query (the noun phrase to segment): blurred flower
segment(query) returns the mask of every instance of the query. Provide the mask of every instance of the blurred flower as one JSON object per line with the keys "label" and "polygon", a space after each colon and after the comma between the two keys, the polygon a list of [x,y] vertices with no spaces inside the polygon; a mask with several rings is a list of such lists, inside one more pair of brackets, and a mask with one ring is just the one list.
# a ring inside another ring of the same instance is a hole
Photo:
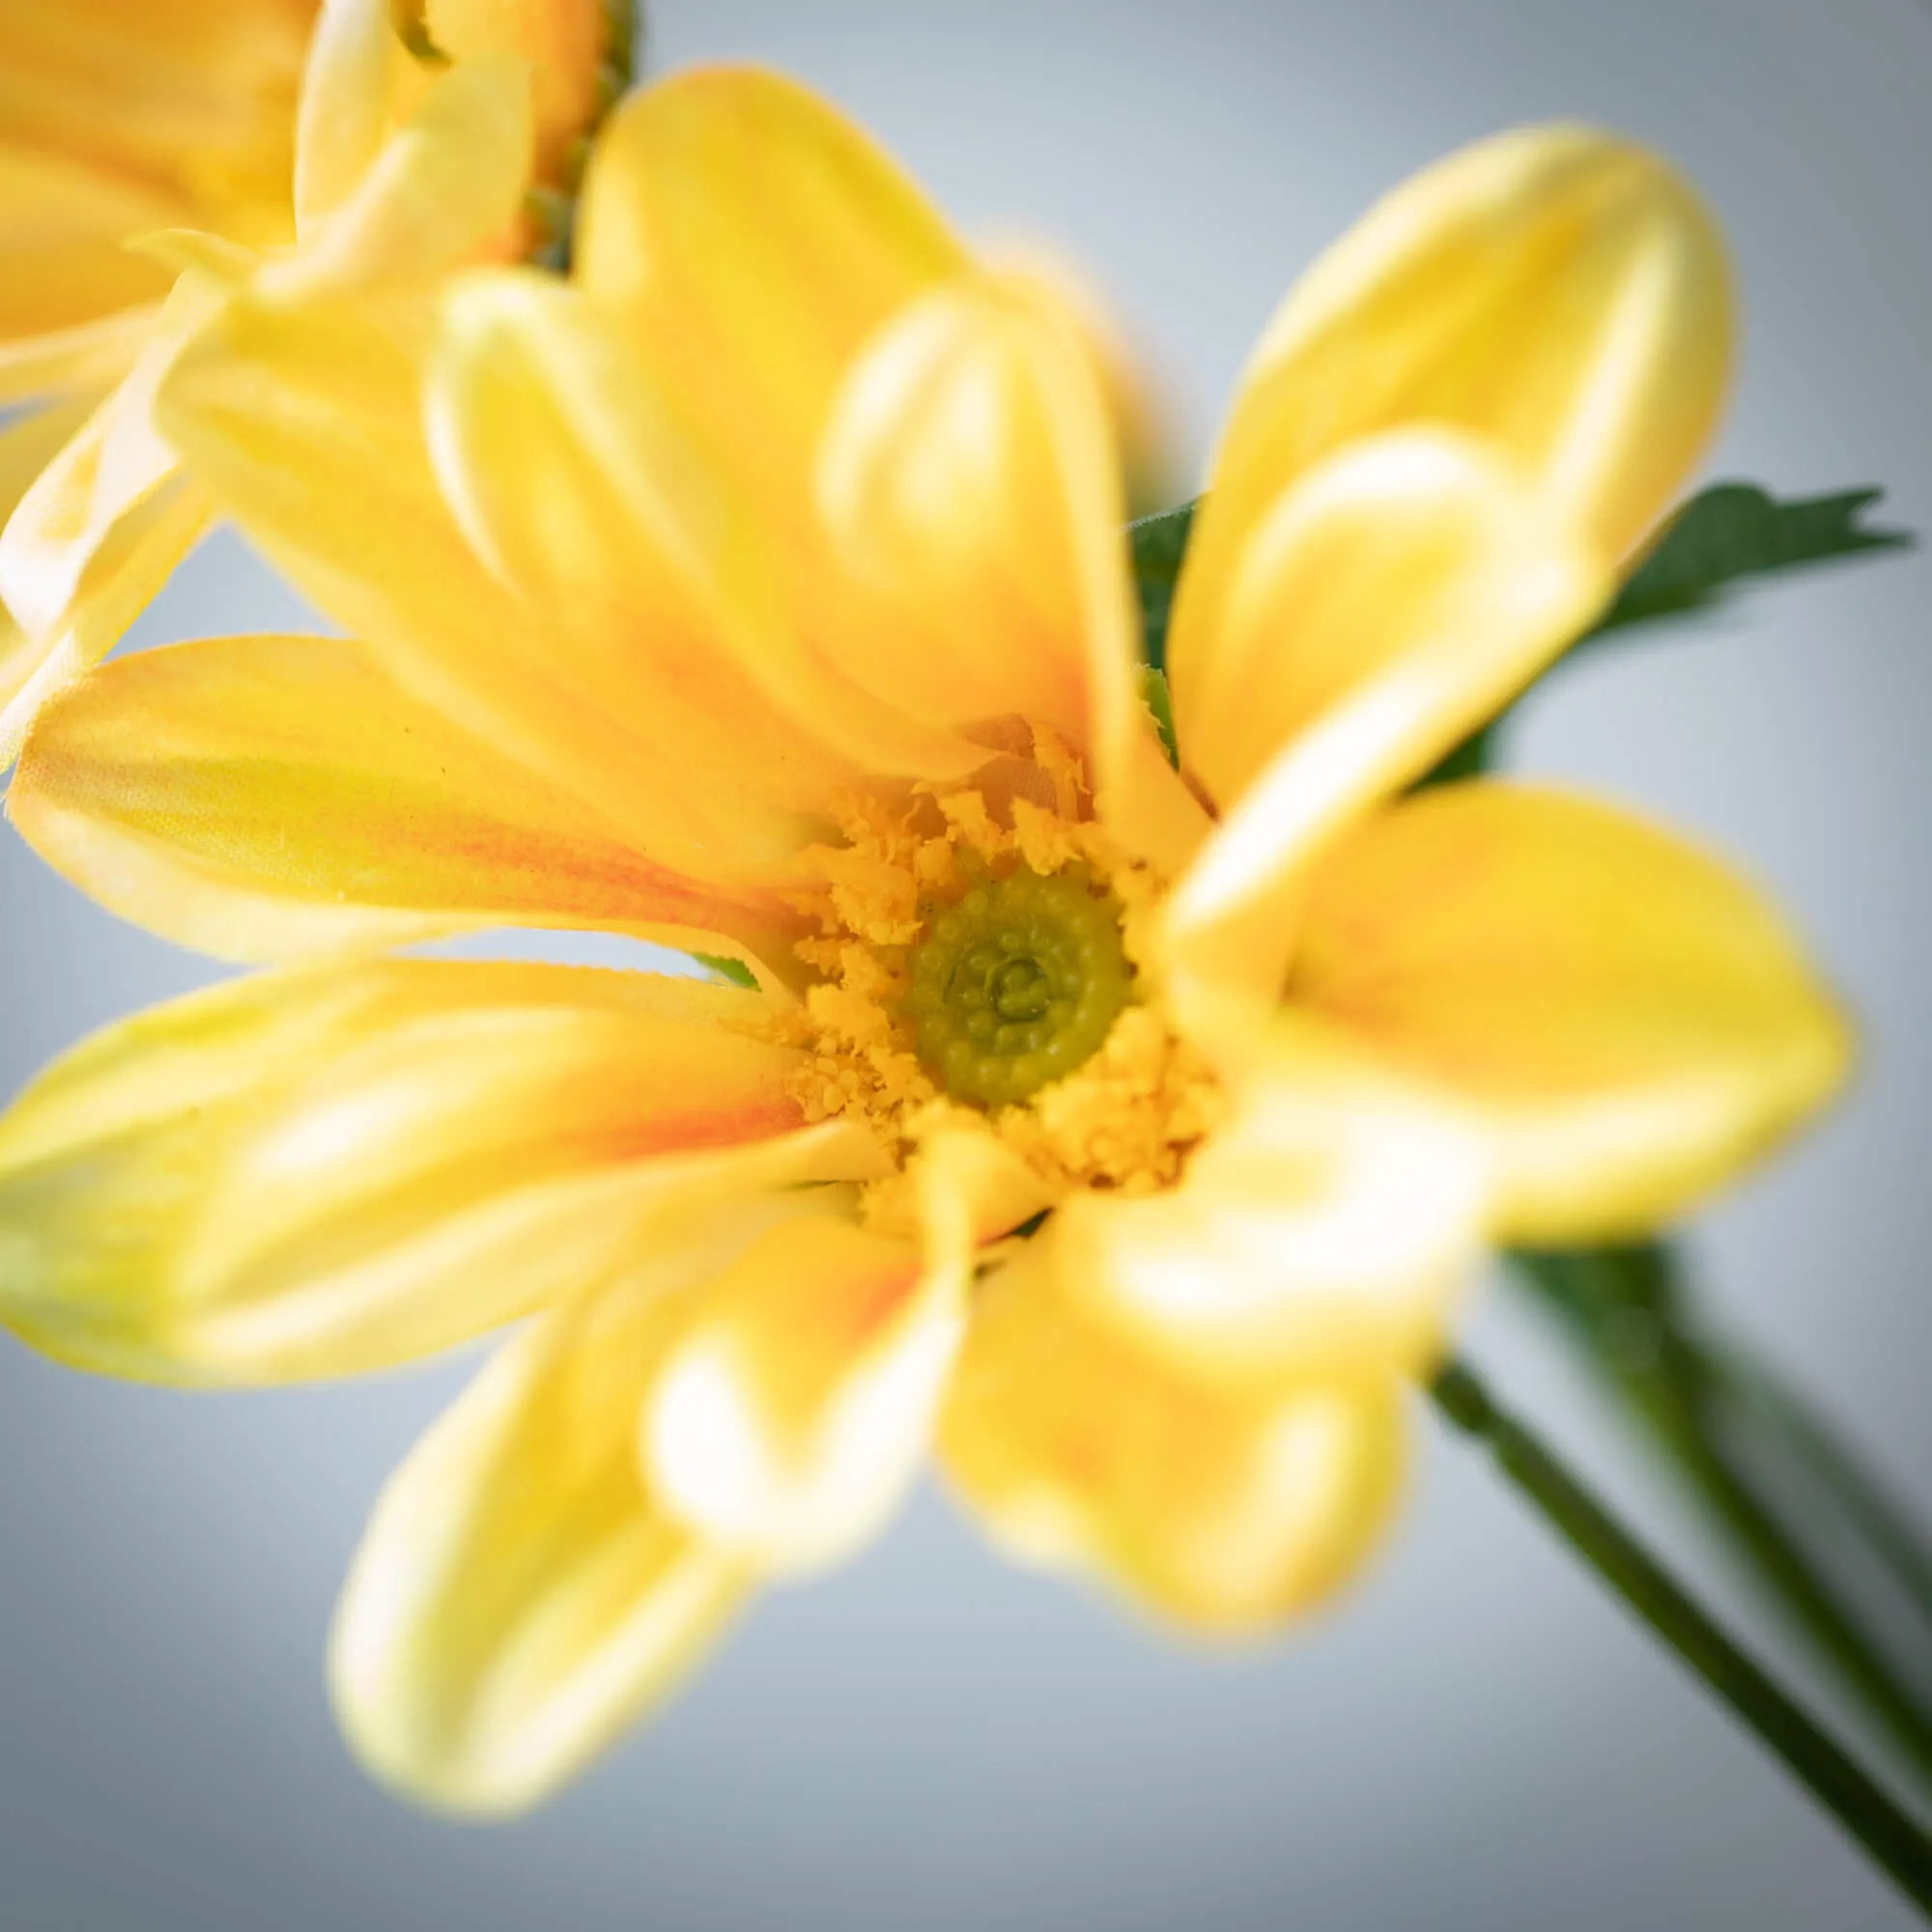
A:
{"label": "blurred flower", "polygon": [[0,189],[14,212],[0,246],[0,401],[37,396],[46,407],[0,432],[0,768],[46,694],[109,650],[208,526],[209,501],[154,427],[152,399],[178,351],[236,286],[282,297],[324,286],[420,298],[455,265],[521,253],[531,175],[533,93],[540,183],[564,181],[571,144],[605,99],[603,0],[440,0],[405,39],[386,0],[202,0],[158,6],[133,0],[0,0]]}
{"label": "blurred flower", "polygon": [[[426,349],[340,299],[233,300],[168,374],[159,419],[221,504],[351,638],[211,639],[111,664],[52,700],[26,746],[11,810],[39,851],[116,911],[228,958],[295,961],[114,1027],[43,1075],[0,1125],[0,1314],[47,1353],[115,1375],[229,1385],[371,1371],[531,1317],[393,1480],[353,1570],[332,1650],[347,1730],[378,1774],[431,1804],[490,1812],[539,1799],[662,1692],[753,1584],[838,1559],[882,1524],[935,1437],[953,1483],[1002,1539],[1207,1632],[1268,1628],[1345,1578],[1383,1526],[1399,1482],[1404,1387],[1429,1371],[1480,1244],[1652,1226],[1719,1183],[1824,1098],[1843,1063],[1841,1026],[1773,914],[1716,863],[1606,805],[1523,784],[1406,789],[1567,645],[1683,482],[1719,406],[1730,327],[1719,244],[1685,187],[1657,160],[1598,133],[1553,128],[1486,141],[1406,185],[1318,264],[1269,327],[1232,412],[1173,617],[1174,770],[1144,704],[1104,375],[1050,283],[977,265],[888,159],[815,99],[759,72],[703,71],[637,96],[611,122],[586,179],[574,280],[491,270],[458,284]],[[757,991],[627,972],[369,955],[383,947],[500,925],[608,930],[753,962]]]}
{"label": "blurred flower", "polygon": [[290,209],[296,93],[317,0],[185,0],[160,8],[146,0],[7,0],[0,7],[0,162],[7,213],[1,258],[0,381],[7,398],[125,368],[172,280],[162,268],[125,249],[127,238],[165,228],[194,227],[252,244],[273,245],[293,239]]}
{"label": "blurred flower", "polygon": [[[39,475],[76,439],[83,447],[100,433],[90,417],[102,392],[128,375],[160,330],[173,269],[126,245],[133,237],[189,227],[251,246],[273,246],[293,240],[291,206],[297,89],[318,0],[0,0],[0,405],[35,398],[44,407],[0,427],[0,525],[5,523]],[[16,629],[0,602],[0,769],[11,760],[27,709],[15,701],[50,650],[83,657],[91,640],[116,637],[164,577],[199,525],[191,506],[160,500],[139,524],[130,519],[112,563],[129,582],[126,597],[76,599],[74,584],[55,591],[52,611],[34,617],[32,579],[14,614],[32,635]],[[0,601],[13,599],[12,570],[0,564]]]}

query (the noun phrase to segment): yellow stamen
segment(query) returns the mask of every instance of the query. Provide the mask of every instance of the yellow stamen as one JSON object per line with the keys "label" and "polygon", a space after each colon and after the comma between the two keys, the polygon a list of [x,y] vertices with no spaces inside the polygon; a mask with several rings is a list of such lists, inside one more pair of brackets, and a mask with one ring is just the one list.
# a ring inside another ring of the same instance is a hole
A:
{"label": "yellow stamen", "polygon": [[[1204,1060],[1176,1036],[1147,985],[1145,932],[1162,882],[1117,851],[1090,816],[1081,764],[1048,733],[1037,732],[1032,759],[1007,761],[978,786],[919,789],[895,805],[868,795],[841,800],[837,816],[844,842],[810,854],[814,888],[798,900],[820,928],[795,950],[818,978],[788,1023],[788,1037],[808,1050],[792,1090],[810,1120],[844,1115],[866,1120],[901,1165],[940,1126],[987,1132],[1020,1154],[1055,1198],[1077,1186],[1147,1193],[1174,1183],[1219,1109],[1219,1086]],[[911,1225],[912,1193],[903,1173],[869,1190],[870,1224],[901,1233]]]}

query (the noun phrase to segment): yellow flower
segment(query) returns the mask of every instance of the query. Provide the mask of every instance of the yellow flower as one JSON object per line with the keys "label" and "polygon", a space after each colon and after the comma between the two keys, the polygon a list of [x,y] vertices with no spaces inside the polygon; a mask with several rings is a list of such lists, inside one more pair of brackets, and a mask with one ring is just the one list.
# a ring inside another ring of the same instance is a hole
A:
{"label": "yellow flower", "polygon": [[[51,1069],[0,1123],[0,1314],[47,1353],[119,1375],[219,1385],[369,1371],[531,1318],[394,1478],[353,1570],[333,1644],[332,1682],[350,1737],[378,1775],[431,1804],[494,1812],[539,1799],[662,1693],[752,1585],[837,1559],[882,1524],[934,1439],[953,1484],[1002,1539],[1205,1632],[1269,1628],[1350,1574],[1389,1516],[1402,1462],[1404,1388],[1430,1369],[1482,1242],[1571,1240],[1652,1226],[1699,1199],[1817,1105],[1840,1077],[1842,1028],[1776,918],[1715,862],[1605,804],[1515,782],[1405,791],[1574,638],[1685,480],[1719,406],[1730,332],[1719,247],[1696,203],[1658,160],[1596,132],[1546,128],[1486,141],[1403,186],[1316,266],[1265,334],[1219,450],[1171,631],[1178,775],[1143,705],[1104,381],[1047,284],[978,266],[885,156],[810,95],[756,71],[703,71],[657,86],[618,111],[589,167],[573,280],[488,270],[456,287],[422,355],[349,303],[234,301],[168,376],[159,418],[220,502],[354,639],[217,639],[110,664],[51,701],[23,753],[11,812],[38,850],[114,910],[228,958],[285,963],[112,1029]],[[614,971],[376,956],[384,947],[501,925],[603,930],[751,960],[757,990]]]}
{"label": "yellow flower", "polygon": [[175,355],[234,285],[285,294],[325,285],[421,298],[455,265],[522,252],[526,190],[566,180],[578,141],[606,98],[604,0],[440,0],[412,30],[412,54],[384,0],[12,0],[0,26],[0,402],[37,396],[46,407],[0,432],[0,769],[45,695],[109,650],[209,525],[209,500],[155,428],[151,404]]}
{"label": "yellow flower", "polygon": [[10,0],[0,14],[0,189],[6,211],[0,284],[0,392],[9,398],[121,364],[129,333],[138,342],[172,277],[122,245],[130,235],[191,226],[262,246],[289,241],[295,111],[302,56],[319,0],[189,0],[160,8],[145,0]]}

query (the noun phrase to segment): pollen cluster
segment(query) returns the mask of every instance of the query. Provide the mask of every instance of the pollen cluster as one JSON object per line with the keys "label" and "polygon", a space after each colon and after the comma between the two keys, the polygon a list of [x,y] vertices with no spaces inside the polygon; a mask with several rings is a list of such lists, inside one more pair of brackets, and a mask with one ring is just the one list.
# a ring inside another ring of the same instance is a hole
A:
{"label": "pollen cluster", "polygon": [[[1036,732],[1032,757],[1000,758],[969,787],[916,786],[896,800],[850,795],[836,808],[842,840],[808,854],[811,884],[796,900],[818,929],[795,949],[814,977],[786,1033],[806,1052],[792,1089],[808,1120],[857,1116],[872,1126],[901,1168],[936,1124],[977,1122],[1024,1157],[1055,1195],[1092,1185],[1144,1194],[1173,1183],[1218,1111],[1218,1087],[1204,1061],[1169,1027],[1149,980],[1145,940],[1161,885],[1145,867],[1122,858],[1090,815],[1079,763],[1048,733]],[[875,1183],[874,1218],[896,1222],[906,1208],[898,1181]]]}

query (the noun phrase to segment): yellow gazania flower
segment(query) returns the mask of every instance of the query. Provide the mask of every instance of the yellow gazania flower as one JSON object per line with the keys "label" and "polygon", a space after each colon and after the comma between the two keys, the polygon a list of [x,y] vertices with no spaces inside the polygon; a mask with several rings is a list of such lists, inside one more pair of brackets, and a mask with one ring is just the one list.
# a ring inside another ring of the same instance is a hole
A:
{"label": "yellow gazania flower", "polygon": [[[1681,486],[1716,412],[1728,356],[1727,283],[1706,217],[1662,163],[1596,132],[1546,128],[1485,141],[1400,189],[1315,267],[1264,338],[1224,437],[1172,626],[1178,777],[1138,696],[1132,599],[1103,388],[1078,328],[1041,287],[980,269],[890,163],[827,106],[769,75],[706,71],[633,98],[591,160],[573,282],[497,270],[453,290],[425,361],[342,302],[234,303],[168,377],[159,414],[221,503],[355,639],[212,639],[110,664],[50,703],[23,753],[12,815],[38,850],[115,910],[231,959],[297,961],[115,1027],[43,1075],[0,1124],[0,1313],[24,1339],[70,1363],[132,1377],[237,1384],[367,1371],[531,1317],[394,1478],[353,1570],[332,1648],[333,1686],[350,1737],[381,1776],[435,1804],[493,1812],[537,1800],[660,1694],[753,1583],[836,1559],[881,1524],[934,1438],[954,1484],[1002,1539],[1208,1632],[1270,1627],[1347,1577],[1384,1524],[1399,1482],[1405,1385],[1428,1369],[1479,1243],[1647,1228],[1697,1200],[1818,1104],[1840,1075],[1842,1029],[1776,919],[1715,862],[1604,803],[1511,782],[1404,789],[1564,647]],[[498,925],[609,930],[752,960],[757,991],[626,972],[370,955],[379,948]]]}
{"label": "yellow gazania flower", "polygon": [[152,400],[175,355],[233,284],[284,293],[321,285],[420,296],[455,265],[521,251],[526,191],[564,178],[606,94],[604,0],[438,0],[404,37],[387,0],[0,0],[0,402],[37,395],[47,407],[0,432],[0,770],[44,694],[109,650],[208,526],[209,500],[154,427]]}

